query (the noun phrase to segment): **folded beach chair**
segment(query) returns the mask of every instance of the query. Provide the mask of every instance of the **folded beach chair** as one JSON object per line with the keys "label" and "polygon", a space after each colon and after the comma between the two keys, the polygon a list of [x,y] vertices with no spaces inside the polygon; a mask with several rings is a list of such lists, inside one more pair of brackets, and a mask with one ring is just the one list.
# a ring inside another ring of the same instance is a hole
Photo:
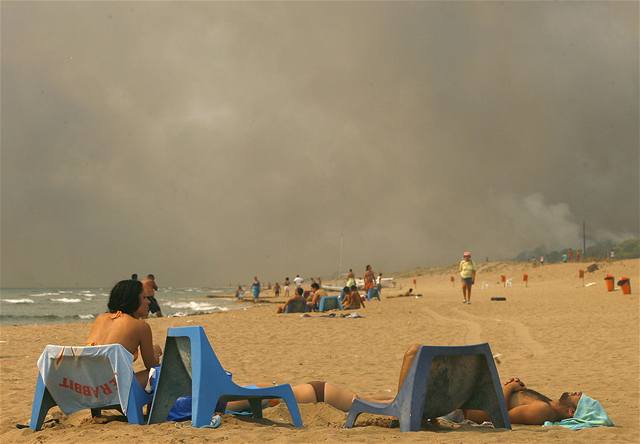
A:
{"label": "folded beach chair", "polygon": [[133,369],[133,355],[120,344],[80,347],[47,345],[38,360],[38,373],[30,423],[30,428],[35,431],[40,430],[49,409],[57,405],[67,415],[82,409],[91,409],[92,416],[99,415],[101,409],[119,409],[126,415],[129,423],[144,424],[143,406],[151,403],[152,397],[143,390],[136,380]]}
{"label": "folded beach chair", "polygon": [[209,342],[203,328],[199,326],[171,328],[168,330],[160,375],[158,379],[148,423],[151,424],[166,421],[169,412],[178,397],[185,396],[192,396],[192,426],[201,427],[209,424],[215,411],[224,409],[223,405],[228,401],[241,400],[248,400],[254,418],[262,418],[262,399],[281,399],[285,401],[292,417],[292,421],[297,428],[303,425],[296,400],[290,385],[286,384],[266,388],[244,387],[234,383],[230,373],[223,368]]}
{"label": "folded beach chair", "polygon": [[289,302],[284,312],[287,313],[303,313],[309,311],[306,301],[300,300],[294,300],[296,301]]}
{"label": "folded beach chair", "polygon": [[342,303],[339,301],[338,296],[322,296],[319,302],[318,311],[322,312],[335,309],[339,310],[343,310]]}
{"label": "folded beach chair", "polygon": [[421,346],[417,354],[410,370],[394,400],[389,403],[378,403],[355,399],[347,417],[345,427],[352,428],[359,414],[367,413],[398,417],[401,431],[420,431],[423,418],[430,419],[445,415],[457,409],[475,409],[487,411],[495,427],[511,429],[502,389],[489,345],[485,343],[471,346]]}

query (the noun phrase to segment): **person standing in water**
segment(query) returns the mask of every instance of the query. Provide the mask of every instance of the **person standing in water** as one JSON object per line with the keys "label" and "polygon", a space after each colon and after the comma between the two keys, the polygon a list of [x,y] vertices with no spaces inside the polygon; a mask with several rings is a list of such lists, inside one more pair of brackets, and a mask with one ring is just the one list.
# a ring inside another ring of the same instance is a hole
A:
{"label": "person standing in water", "polygon": [[154,274],[148,274],[146,278],[142,282],[143,287],[145,295],[149,301],[149,312],[156,315],[156,317],[163,317],[159,304],[155,297],[155,291],[159,290],[155,280]]}

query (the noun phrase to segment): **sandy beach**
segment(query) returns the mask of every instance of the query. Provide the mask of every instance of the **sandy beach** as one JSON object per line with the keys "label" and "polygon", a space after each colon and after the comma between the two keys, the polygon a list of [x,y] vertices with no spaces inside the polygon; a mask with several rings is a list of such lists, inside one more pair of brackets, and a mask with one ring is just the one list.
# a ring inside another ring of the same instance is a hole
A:
{"label": "sandy beach", "polygon": [[[264,420],[240,419],[225,414],[222,426],[216,430],[192,428],[189,422],[134,426],[118,420],[95,424],[87,410],[65,418],[55,407],[49,414],[60,418],[59,424],[36,433],[14,427],[28,420],[37,373],[36,360],[46,344],[82,344],[91,324],[3,326],[0,331],[0,442],[113,442],[126,440],[138,442],[195,442],[216,441],[239,442],[333,442],[348,439],[353,442],[391,441],[472,442],[639,442],[639,311],[640,259],[598,263],[600,270],[585,275],[584,284],[578,277],[578,271],[589,263],[548,265],[535,268],[528,264],[506,263],[481,264],[471,305],[463,305],[458,282],[452,287],[453,268],[422,272],[416,277],[418,297],[385,298],[403,293],[412,285],[412,273],[404,273],[395,289],[384,289],[382,302],[372,301],[361,313],[362,319],[325,318],[275,314],[276,304],[266,303],[242,310],[183,318],[149,319],[156,342],[163,345],[167,327],[185,325],[202,325],[223,365],[233,373],[235,381],[242,384],[259,382],[300,383],[312,380],[325,380],[348,387],[363,395],[394,395],[403,354],[409,344],[454,345],[488,342],[494,354],[502,355],[498,369],[502,380],[516,375],[531,387],[555,399],[564,391],[583,391],[602,403],[617,427],[592,429],[575,432],[564,429],[514,425],[513,432],[464,428],[453,431],[430,431],[403,433],[386,418],[362,415],[354,429],[342,429],[346,415],[325,404],[300,405],[305,428],[293,429],[285,407],[266,408]],[[631,278],[632,295],[606,291],[603,279],[607,273]],[[513,279],[513,286],[505,288],[499,282],[501,274]],[[528,289],[522,284],[522,273],[530,275]],[[491,296],[506,296],[505,302],[490,302]]]}

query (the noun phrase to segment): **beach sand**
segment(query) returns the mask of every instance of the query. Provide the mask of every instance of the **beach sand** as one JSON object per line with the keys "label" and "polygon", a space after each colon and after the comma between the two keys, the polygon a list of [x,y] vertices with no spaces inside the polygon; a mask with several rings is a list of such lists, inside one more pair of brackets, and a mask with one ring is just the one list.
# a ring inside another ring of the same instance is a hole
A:
{"label": "beach sand", "polygon": [[[401,278],[397,289],[384,289],[382,302],[373,301],[360,311],[364,319],[325,318],[275,314],[276,304],[259,304],[249,309],[182,318],[149,319],[156,342],[162,345],[168,326],[203,325],[223,365],[232,372],[237,383],[301,383],[313,380],[325,380],[345,386],[363,395],[395,395],[403,353],[410,344],[455,345],[489,342],[493,352],[502,355],[498,369],[502,380],[517,375],[529,386],[555,399],[564,391],[582,391],[599,400],[617,426],[573,432],[565,429],[515,425],[512,432],[463,428],[453,431],[426,431],[402,434],[387,418],[363,415],[353,430],[342,429],[346,415],[325,404],[300,405],[305,427],[299,430],[292,427],[286,408],[279,406],[265,410],[264,420],[240,419],[225,415],[220,429],[193,429],[189,422],[136,426],[115,420],[102,424],[95,423],[87,410],[64,418],[55,407],[50,413],[62,417],[60,423],[35,434],[30,429],[18,430],[14,424],[28,421],[37,373],[36,360],[46,344],[83,344],[90,324],[2,326],[0,332],[0,441],[5,442],[194,442],[217,441],[240,442],[332,442],[348,439],[353,442],[391,441],[473,442],[639,442],[639,321],[640,260],[600,262],[601,270],[586,274],[585,283],[596,282],[585,288],[577,272],[589,263],[548,265],[534,268],[526,264],[502,263],[482,264],[473,293],[472,305],[463,305],[458,281],[453,287],[448,277],[455,274],[454,267],[417,275],[417,290],[423,297],[385,299],[408,290],[414,276]],[[631,277],[633,294],[605,291],[604,274]],[[504,288],[498,281],[501,274],[514,279],[512,288]],[[529,273],[529,288],[522,286],[522,272]],[[490,302],[490,296],[506,296],[505,302]]]}

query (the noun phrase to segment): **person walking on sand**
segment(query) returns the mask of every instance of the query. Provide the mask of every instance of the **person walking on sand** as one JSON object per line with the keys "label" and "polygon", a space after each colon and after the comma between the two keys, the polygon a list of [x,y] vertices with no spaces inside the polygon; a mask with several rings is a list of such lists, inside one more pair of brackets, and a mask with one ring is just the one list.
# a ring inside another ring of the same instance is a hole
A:
{"label": "person walking on sand", "polygon": [[355,276],[352,269],[349,269],[349,271],[347,275],[347,279],[345,285],[345,286],[350,288],[351,286],[356,285]]}
{"label": "person walking on sand", "polygon": [[289,277],[286,277],[283,284],[283,288],[284,296],[285,298],[289,298],[290,294],[290,281]]}
{"label": "person walking on sand", "polygon": [[364,278],[364,293],[368,300],[372,298],[370,293],[375,286],[375,274],[372,269],[371,265],[367,265],[365,269]]}
{"label": "person walking on sand", "polygon": [[376,286],[378,293],[379,297],[381,295],[382,283],[382,273],[379,273],[377,277],[376,278]]}
{"label": "person walking on sand", "polygon": [[471,259],[471,253],[466,250],[463,254],[463,259],[459,265],[459,270],[462,283],[463,299],[464,297],[463,303],[467,304],[471,304],[471,288],[475,281],[476,272],[476,268],[475,264]]}
{"label": "person walking on sand", "polygon": [[277,282],[275,282],[273,289],[274,290],[274,294],[276,298],[279,297],[281,289],[280,284]]}
{"label": "person walking on sand", "polygon": [[294,281],[295,284],[297,288],[301,288],[304,281],[304,279],[298,274],[297,274],[293,281]]}
{"label": "person walking on sand", "polygon": [[149,301],[149,312],[156,315],[156,317],[163,317],[159,304],[155,297],[155,291],[159,290],[155,280],[155,276],[152,274],[148,274],[146,278],[142,282],[143,287],[145,294]]}
{"label": "person walking on sand", "polygon": [[260,281],[259,281],[257,276],[254,276],[254,279],[252,285],[251,284],[253,298],[253,302],[257,304],[259,296],[261,290],[261,286]]}
{"label": "person walking on sand", "polygon": [[241,285],[238,285],[238,286],[235,293],[235,298],[238,300],[242,300],[243,298],[244,291]]}

